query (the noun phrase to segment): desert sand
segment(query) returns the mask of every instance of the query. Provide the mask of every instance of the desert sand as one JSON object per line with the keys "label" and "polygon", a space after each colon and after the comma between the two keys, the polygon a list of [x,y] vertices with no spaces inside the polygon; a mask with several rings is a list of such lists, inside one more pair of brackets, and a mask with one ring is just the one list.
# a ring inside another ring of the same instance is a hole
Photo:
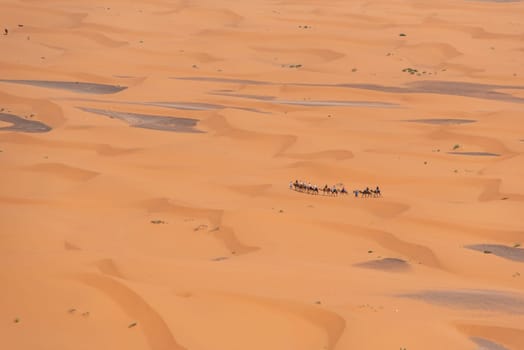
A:
{"label": "desert sand", "polygon": [[[301,350],[389,349],[426,350],[523,350],[524,338],[524,1],[370,1],[96,0],[0,0],[0,344],[2,349]],[[289,181],[297,179],[320,185],[343,184],[351,193],[346,196],[309,195],[288,189]],[[380,185],[382,198],[355,198],[351,191]]]}

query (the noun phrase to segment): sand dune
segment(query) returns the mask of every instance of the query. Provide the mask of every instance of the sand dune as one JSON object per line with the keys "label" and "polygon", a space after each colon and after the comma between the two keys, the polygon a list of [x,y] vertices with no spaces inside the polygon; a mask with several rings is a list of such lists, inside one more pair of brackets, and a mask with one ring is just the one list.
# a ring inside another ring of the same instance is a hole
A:
{"label": "sand dune", "polygon": [[178,344],[172,334],[168,326],[158,313],[153,309],[137,294],[123,284],[111,278],[94,275],[86,275],[78,276],[79,280],[89,286],[105,294],[121,307],[125,312],[138,321],[140,329],[144,332],[146,338],[151,348],[160,349],[186,349]]}
{"label": "sand dune", "polygon": [[[484,344],[487,342],[496,343],[499,347],[512,348],[518,348],[524,339],[524,334],[521,330],[509,327],[499,327],[486,325],[464,324],[460,324],[456,326],[464,332],[476,339],[481,339],[480,344]],[[481,335],[488,338],[482,338]]]}
{"label": "sand dune", "polygon": [[47,173],[55,175],[60,176],[66,179],[78,181],[85,181],[93,178],[99,174],[93,171],[72,167],[64,164],[56,163],[39,163],[41,164],[36,164],[26,168],[26,169],[30,171]]}
{"label": "sand dune", "polygon": [[[284,1],[182,0],[28,1],[3,0],[0,15],[0,277],[0,336],[2,348],[17,349],[281,349],[374,349],[524,350],[523,206],[524,198],[524,94],[522,1]],[[347,189],[349,195],[317,195],[289,189],[289,182],[295,180]],[[380,186],[382,197],[356,197],[353,191]]]}

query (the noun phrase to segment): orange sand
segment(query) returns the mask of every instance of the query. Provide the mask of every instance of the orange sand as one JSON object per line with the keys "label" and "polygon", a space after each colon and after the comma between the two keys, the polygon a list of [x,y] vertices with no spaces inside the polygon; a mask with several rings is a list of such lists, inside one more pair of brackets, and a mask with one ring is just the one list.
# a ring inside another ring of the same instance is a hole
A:
{"label": "orange sand", "polygon": [[[44,134],[5,130],[11,123],[0,121],[0,344],[2,349],[186,349],[190,350],[369,349],[478,350],[473,338],[483,338],[511,350],[524,350],[524,263],[464,248],[472,244],[524,245],[524,65],[524,2],[450,1],[224,1],[2,0],[0,15],[0,29],[9,28],[9,35],[0,35],[0,79],[86,82],[129,87],[115,94],[84,93],[0,81],[0,108],[13,115],[41,122],[54,129]],[[139,114],[197,119],[200,133],[180,133],[144,128],[142,122],[121,120],[87,112],[79,107]],[[349,190],[380,184],[384,198],[324,197],[289,191],[288,182],[297,178],[319,184],[344,183]],[[426,291],[462,292],[466,301],[423,299]],[[370,105],[342,106],[297,105],[309,101],[368,101]],[[407,119],[475,119],[469,124],[422,124]],[[152,102],[214,104],[214,108],[172,109]],[[392,270],[372,261],[387,258],[403,260],[408,266]],[[456,144],[461,152],[490,152],[500,157],[449,155]],[[444,81],[444,88],[428,91],[412,83]],[[393,106],[375,106],[372,102],[389,103]],[[336,84],[374,84],[342,87]]]}

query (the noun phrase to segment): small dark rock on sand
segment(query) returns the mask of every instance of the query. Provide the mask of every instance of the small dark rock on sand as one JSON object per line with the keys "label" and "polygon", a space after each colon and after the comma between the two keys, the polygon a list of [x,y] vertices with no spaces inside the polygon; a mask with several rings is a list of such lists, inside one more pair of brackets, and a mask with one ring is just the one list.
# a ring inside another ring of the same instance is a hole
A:
{"label": "small dark rock on sand", "polygon": [[194,231],[200,231],[204,229],[207,229],[208,227],[208,225],[202,224],[200,225],[195,228],[194,227]]}
{"label": "small dark rock on sand", "polygon": [[137,326],[137,322],[134,322],[130,324],[129,323],[128,328],[132,328],[136,326]]}
{"label": "small dark rock on sand", "polygon": [[153,224],[165,224],[166,222],[162,220],[151,220],[150,222]]}
{"label": "small dark rock on sand", "polygon": [[219,261],[226,260],[229,258],[227,257],[217,257],[210,260],[215,261]]}

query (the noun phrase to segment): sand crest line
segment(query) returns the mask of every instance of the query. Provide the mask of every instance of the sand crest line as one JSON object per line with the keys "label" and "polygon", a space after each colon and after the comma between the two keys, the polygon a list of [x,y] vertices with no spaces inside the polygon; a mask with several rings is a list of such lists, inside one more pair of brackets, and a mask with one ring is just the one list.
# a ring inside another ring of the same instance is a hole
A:
{"label": "sand crest line", "polygon": [[346,322],[344,318],[335,312],[331,311],[325,309],[294,301],[290,301],[283,299],[278,299],[259,296],[221,292],[210,292],[210,295],[218,297],[227,298],[235,302],[251,303],[292,315],[303,319],[326,332],[328,339],[328,343],[326,349],[331,350],[335,349],[338,342],[346,326]]}
{"label": "sand crest line", "polygon": [[160,350],[185,350],[186,348],[180,345],[173,336],[169,327],[159,313],[148,304],[146,300],[129,287],[122,282],[110,277],[101,276],[93,273],[89,274],[78,275],[77,280],[103,293],[122,309],[127,314],[138,322],[140,328],[144,334],[151,349]]}
{"label": "sand crest line", "polygon": [[433,251],[428,247],[403,240],[390,232],[362,227],[346,224],[331,222],[325,222],[321,224],[324,227],[328,227],[351,236],[354,235],[373,241],[385,248],[408,258],[418,263],[434,268],[442,269],[441,263]]}
{"label": "sand crest line", "polygon": [[240,241],[236,235],[234,229],[223,223],[223,210],[203,208],[185,206],[172,203],[168,198],[152,198],[154,199],[145,200],[140,203],[149,213],[169,213],[177,216],[186,217],[191,217],[203,219],[208,221],[210,225],[207,232],[220,241],[225,246],[229,253],[237,255],[241,255],[251,253],[259,250],[259,247],[247,245]]}

